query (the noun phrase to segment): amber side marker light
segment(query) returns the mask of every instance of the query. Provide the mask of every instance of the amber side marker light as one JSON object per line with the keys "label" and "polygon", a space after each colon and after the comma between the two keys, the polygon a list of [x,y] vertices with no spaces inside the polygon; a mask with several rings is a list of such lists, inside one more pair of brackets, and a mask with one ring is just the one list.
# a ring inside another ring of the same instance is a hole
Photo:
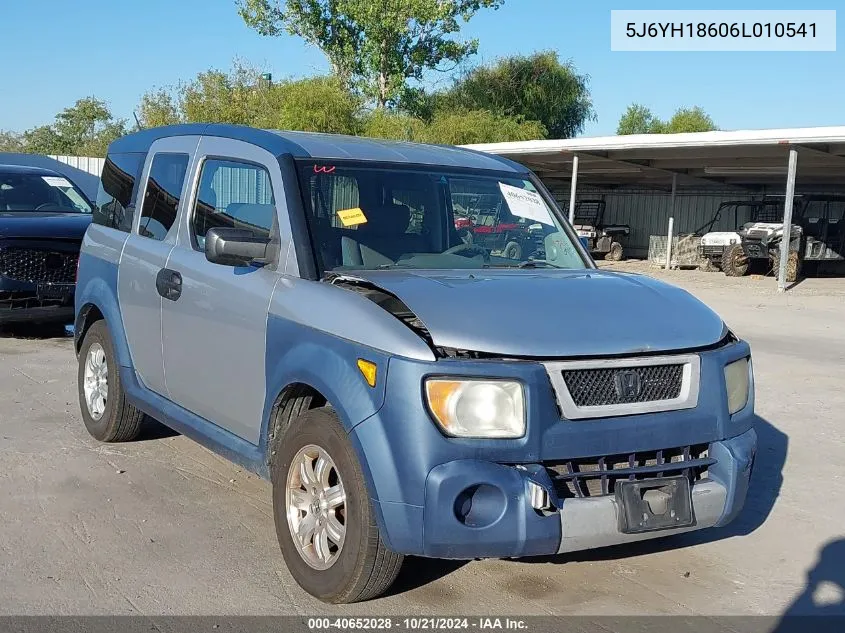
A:
{"label": "amber side marker light", "polygon": [[362,359],[357,359],[357,367],[370,387],[375,387],[377,376],[377,367],[375,363]]}

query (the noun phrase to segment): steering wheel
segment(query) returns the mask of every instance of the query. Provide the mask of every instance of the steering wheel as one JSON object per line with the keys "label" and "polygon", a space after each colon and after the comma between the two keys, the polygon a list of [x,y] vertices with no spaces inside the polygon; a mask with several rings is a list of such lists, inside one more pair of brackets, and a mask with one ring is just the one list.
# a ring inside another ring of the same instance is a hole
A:
{"label": "steering wheel", "polygon": [[484,256],[485,260],[489,258],[489,254],[487,250],[478,244],[468,243],[461,243],[446,250],[443,254],[460,254],[466,252],[475,252],[476,254],[480,254]]}
{"label": "steering wheel", "polygon": [[60,206],[55,203],[51,202],[46,202],[48,203],[43,203],[39,205],[35,208],[35,211],[39,211],[45,208],[46,207],[58,207]]}

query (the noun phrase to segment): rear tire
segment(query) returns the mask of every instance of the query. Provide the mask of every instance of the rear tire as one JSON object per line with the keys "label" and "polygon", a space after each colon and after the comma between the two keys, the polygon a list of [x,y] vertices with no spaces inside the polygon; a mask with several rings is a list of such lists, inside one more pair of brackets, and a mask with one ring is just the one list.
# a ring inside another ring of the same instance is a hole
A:
{"label": "rear tire", "polygon": [[78,393],[83,421],[90,435],[101,442],[122,442],[134,440],[139,434],[144,418],[144,414],[126,401],[120,378],[119,371],[109,331],[104,320],[99,320],[89,328],[80,347],[78,369]]}
{"label": "rear tire", "polygon": [[747,273],[749,266],[749,260],[743,249],[741,244],[735,244],[728,247],[723,253],[721,265],[722,269],[726,276],[737,277],[742,277]]}
{"label": "rear tire", "polygon": [[705,258],[698,266],[699,270],[705,272],[714,272],[719,270],[719,267],[714,264],[710,259]]}
{"label": "rear tire", "polygon": [[[310,410],[295,419],[284,433],[271,466],[274,516],[278,541],[287,566],[296,582],[306,591],[322,601],[332,603],[351,603],[378,597],[390,587],[399,573],[404,556],[389,550],[381,537],[362,472],[353,448],[333,408],[327,406]],[[342,493],[343,504],[328,499],[339,499]],[[295,531],[303,533],[305,537],[294,536]]]}
{"label": "rear tire", "polygon": [[610,248],[609,252],[605,256],[605,260],[610,261],[615,261],[617,262],[622,260],[624,252],[623,247],[619,242],[612,242]]}

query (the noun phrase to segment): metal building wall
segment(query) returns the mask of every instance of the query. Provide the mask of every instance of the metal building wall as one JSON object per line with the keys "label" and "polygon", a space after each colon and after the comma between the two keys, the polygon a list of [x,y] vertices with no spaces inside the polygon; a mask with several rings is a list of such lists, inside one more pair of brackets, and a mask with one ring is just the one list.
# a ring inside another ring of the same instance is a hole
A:
{"label": "metal building wall", "polygon": [[211,182],[211,187],[216,194],[216,209],[225,210],[230,203],[269,204],[273,202],[272,190],[269,184],[269,177],[265,171],[250,167],[241,168],[226,166],[219,166],[215,172]]}
{"label": "metal building wall", "polygon": [[70,166],[81,170],[98,177],[101,175],[105,160],[104,158],[60,155],[50,155],[49,157]]}
{"label": "metal building wall", "polygon": [[[622,190],[589,190],[585,188],[580,191],[577,199],[605,198],[606,204],[604,223],[629,224],[631,231],[624,249],[628,257],[647,258],[650,235],[667,235],[668,221],[671,214],[671,194],[649,190],[626,189]],[[700,229],[711,221],[721,203],[725,201],[750,199],[753,195],[731,191],[679,191],[676,198],[674,233],[678,234],[691,233]],[[732,230],[736,228],[733,213],[725,213],[711,230]],[[561,192],[554,196],[564,210],[568,209],[568,195]]]}

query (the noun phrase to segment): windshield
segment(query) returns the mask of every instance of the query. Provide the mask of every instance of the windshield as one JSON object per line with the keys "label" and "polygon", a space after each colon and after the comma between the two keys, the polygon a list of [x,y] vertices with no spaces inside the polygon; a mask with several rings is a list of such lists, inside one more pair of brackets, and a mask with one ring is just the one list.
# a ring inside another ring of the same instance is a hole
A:
{"label": "windshield", "polygon": [[6,172],[0,171],[0,211],[25,212],[38,211],[42,212],[91,213],[91,208],[81,193],[64,177],[56,175],[41,175],[32,173]]}
{"label": "windshield", "polygon": [[586,268],[587,264],[551,208],[530,180],[487,172],[451,173],[447,171],[320,164],[308,162],[298,165],[307,219],[321,271],[368,270],[398,268],[438,269],[477,268]]}

